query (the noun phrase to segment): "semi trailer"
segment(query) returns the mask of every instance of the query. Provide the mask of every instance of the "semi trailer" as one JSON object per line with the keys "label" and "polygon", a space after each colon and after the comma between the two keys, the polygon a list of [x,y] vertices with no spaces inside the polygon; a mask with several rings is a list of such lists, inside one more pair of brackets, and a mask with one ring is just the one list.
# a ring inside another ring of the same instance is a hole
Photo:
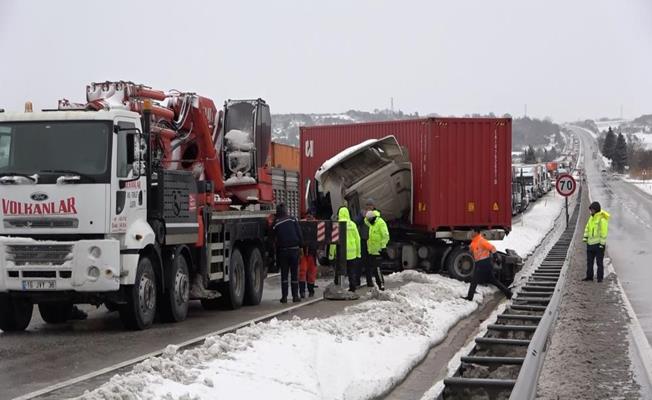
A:
{"label": "semi trailer", "polygon": [[[372,199],[390,228],[391,240],[382,263],[382,269],[392,271],[417,268],[432,272],[445,271],[456,279],[469,280],[475,264],[468,247],[474,227],[480,227],[489,240],[502,240],[511,230],[512,207],[511,118],[426,118],[421,119],[338,125],[302,127],[300,131],[301,173],[301,207],[304,212],[310,209],[322,219],[332,218],[341,205],[346,205],[355,216],[361,213],[368,199]],[[511,250],[504,254],[499,276],[505,282],[510,282],[520,267],[520,258]]]}

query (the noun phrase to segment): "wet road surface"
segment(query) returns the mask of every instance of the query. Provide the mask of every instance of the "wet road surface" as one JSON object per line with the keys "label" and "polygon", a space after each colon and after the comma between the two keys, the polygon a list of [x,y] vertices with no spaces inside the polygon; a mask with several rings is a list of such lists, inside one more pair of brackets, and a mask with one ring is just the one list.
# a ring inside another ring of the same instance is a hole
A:
{"label": "wet road surface", "polygon": [[[579,128],[572,128],[582,141],[585,169],[592,201],[599,201],[603,209],[611,214],[607,244],[607,254],[611,259],[627,295],[640,322],[648,341],[652,343],[652,292],[649,288],[652,284],[652,197],[634,186],[607,172],[602,172],[605,167],[599,152],[597,143],[589,133]],[[585,224],[586,220],[579,223]]]}
{"label": "wet road surface", "polygon": [[[237,310],[204,311],[198,301],[191,301],[188,319],[180,323],[155,323],[152,328],[144,331],[129,331],[124,329],[117,312],[110,312],[102,306],[98,309],[93,306],[79,306],[90,314],[85,321],[72,321],[62,324],[50,325],[42,321],[36,307],[32,321],[26,332],[14,333],[0,333],[0,399],[9,399],[143,355],[163,349],[169,344],[176,344],[292,306],[292,302],[284,306],[279,303],[280,293],[279,276],[271,276],[266,280],[262,304]],[[324,285],[320,285],[315,297],[321,298]]]}

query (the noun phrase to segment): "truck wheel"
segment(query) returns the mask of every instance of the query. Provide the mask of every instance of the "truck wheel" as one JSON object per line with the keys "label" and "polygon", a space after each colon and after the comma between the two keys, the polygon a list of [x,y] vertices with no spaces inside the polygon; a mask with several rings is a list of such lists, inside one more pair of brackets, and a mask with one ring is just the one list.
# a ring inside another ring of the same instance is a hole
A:
{"label": "truck wheel", "polygon": [[171,270],[165,274],[167,291],[161,297],[161,319],[166,322],[179,322],[185,320],[188,312],[190,283],[189,280],[188,263],[186,259],[182,254],[178,254],[171,262]]}
{"label": "truck wheel", "polygon": [[249,249],[246,259],[245,278],[245,286],[244,303],[247,305],[258,305],[262,299],[264,280],[264,267],[262,255],[260,249],[255,246]]}
{"label": "truck wheel", "polygon": [[470,281],[473,274],[475,264],[471,252],[462,247],[457,247],[451,251],[446,260],[449,275],[453,278],[464,281]]}
{"label": "truck wheel", "polygon": [[244,299],[245,285],[245,267],[243,258],[240,250],[237,248],[231,252],[229,271],[229,281],[221,291],[224,300],[224,302],[229,309],[237,309],[241,307]]}
{"label": "truck wheel", "polygon": [[152,261],[145,256],[140,259],[137,269],[135,283],[127,288],[127,298],[126,304],[120,306],[120,318],[127,329],[142,330],[151,326],[154,320],[156,314],[157,304],[157,291],[156,276],[153,268]]}
{"label": "truck wheel", "polygon": [[16,331],[24,331],[30,323],[33,311],[33,305],[30,301],[21,299],[13,299],[8,296],[0,296],[0,330],[7,332]]}
{"label": "truck wheel", "polygon": [[50,324],[58,324],[63,323],[69,320],[70,318],[73,307],[72,303],[63,302],[61,303],[39,303],[38,306],[39,312],[41,316],[44,321]]}

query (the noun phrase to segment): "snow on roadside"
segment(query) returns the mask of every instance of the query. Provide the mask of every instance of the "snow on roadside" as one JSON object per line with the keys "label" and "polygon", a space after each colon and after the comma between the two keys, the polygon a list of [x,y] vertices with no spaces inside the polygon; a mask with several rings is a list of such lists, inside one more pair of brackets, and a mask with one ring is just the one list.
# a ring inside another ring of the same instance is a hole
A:
{"label": "snow on roadside", "polygon": [[287,399],[371,399],[381,395],[401,381],[426,354],[431,347],[442,341],[457,322],[475,311],[485,295],[494,290],[479,286],[475,302],[460,299],[468,289],[468,284],[437,275],[427,275],[412,270],[387,276],[387,281],[404,283],[400,287],[382,292],[375,292],[370,300],[347,308],[340,314],[321,319],[274,320],[249,326],[225,335],[208,337],[203,345],[182,352],[170,345],[162,357],[149,359],[138,365],[129,373],[114,376],[110,381],[92,392],[85,393],[81,398],[87,400],[112,399],[186,399],[191,400],[244,398]]}
{"label": "snow on roadside", "polygon": [[652,195],[652,180],[643,180],[629,179],[625,179],[625,181],[631,183],[640,189],[651,195]]}
{"label": "snow on roadside", "polygon": [[559,195],[553,190],[545,196],[530,204],[529,209],[526,213],[521,215],[521,220],[512,226],[512,230],[509,235],[502,240],[498,241],[491,241],[498,250],[513,249],[524,259],[534,252],[537,246],[543,239],[548,232],[554,227],[555,221],[565,204],[563,197]]}

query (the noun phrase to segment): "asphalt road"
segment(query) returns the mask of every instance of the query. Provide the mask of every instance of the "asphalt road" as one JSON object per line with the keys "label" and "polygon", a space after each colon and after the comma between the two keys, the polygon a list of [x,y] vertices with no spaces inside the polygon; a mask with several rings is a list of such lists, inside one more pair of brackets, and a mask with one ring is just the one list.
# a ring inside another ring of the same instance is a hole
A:
{"label": "asphalt road", "polygon": [[[286,305],[279,304],[280,292],[278,276],[272,276],[266,281],[263,300],[259,306],[244,307],[236,311],[228,310],[204,311],[198,301],[191,302],[188,319],[181,323],[155,323],[153,327],[144,331],[128,331],[124,329],[117,312],[109,312],[105,307],[80,306],[90,314],[87,320],[50,325],[41,320],[36,307],[32,321],[26,332],[16,333],[0,333],[0,399],[9,399],[122,362],[165,348],[169,344],[177,344],[292,306],[292,302]],[[322,288],[318,288],[316,297],[322,297]]]}
{"label": "asphalt road", "polygon": [[605,168],[599,152],[597,143],[590,134],[579,128],[572,128],[581,139],[584,153],[584,164],[592,201],[599,201],[603,209],[611,214],[607,244],[607,254],[610,258],[643,329],[648,341],[652,343],[652,295],[649,288],[652,283],[652,219],[652,197],[629,183],[623,181],[610,173],[600,172]]}

